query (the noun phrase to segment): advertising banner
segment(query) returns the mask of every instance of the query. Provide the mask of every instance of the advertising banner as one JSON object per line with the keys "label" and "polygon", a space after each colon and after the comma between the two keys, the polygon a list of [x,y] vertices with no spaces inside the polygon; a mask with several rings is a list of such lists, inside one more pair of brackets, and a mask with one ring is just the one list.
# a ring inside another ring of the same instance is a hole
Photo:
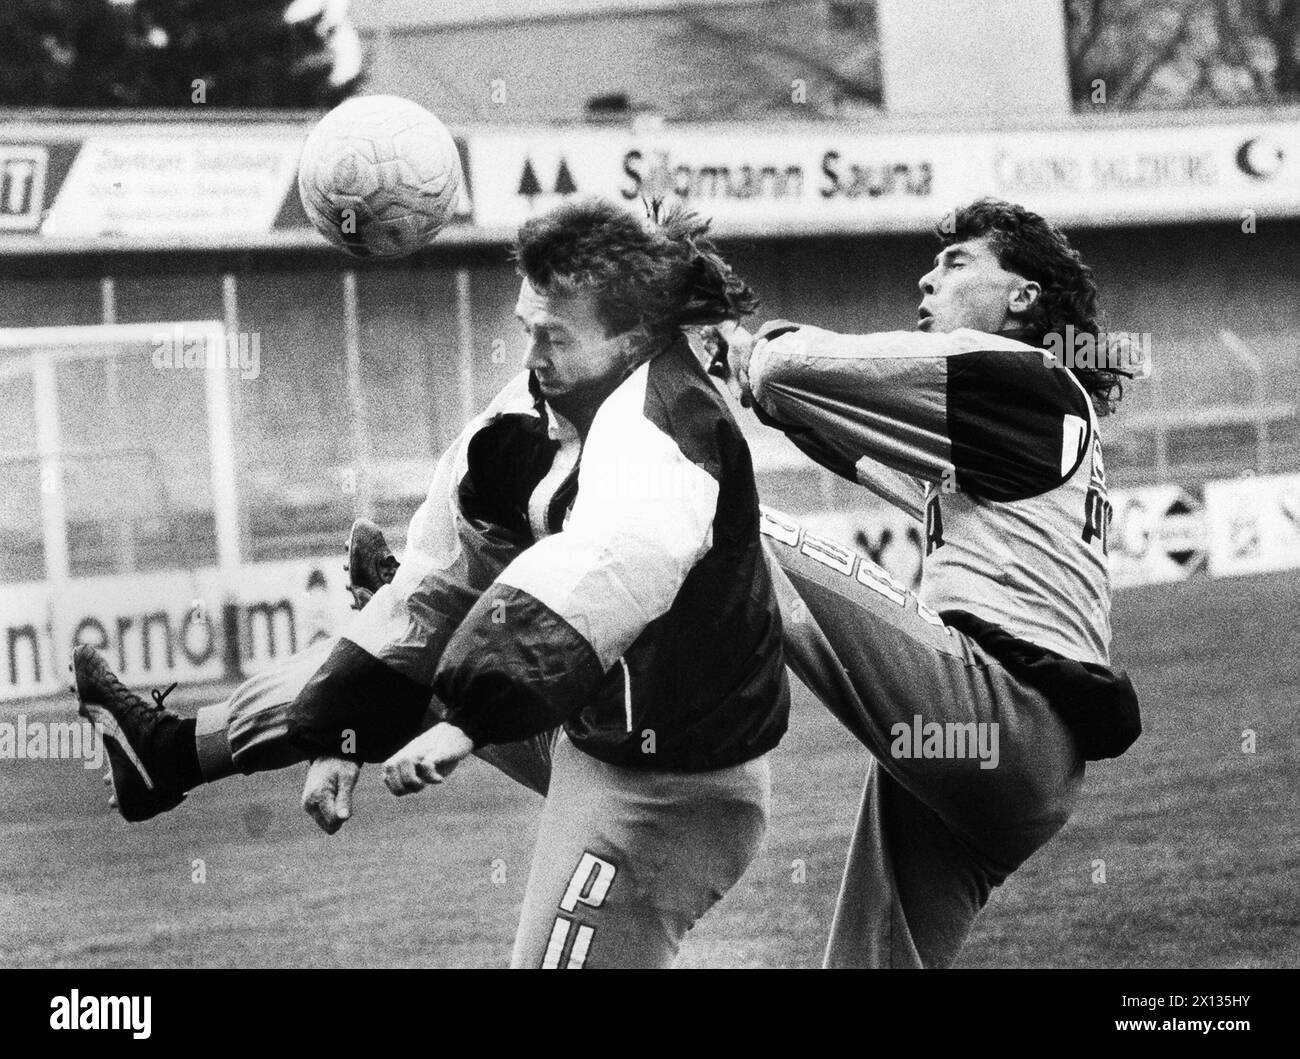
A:
{"label": "advertising banner", "polygon": [[[462,129],[459,140],[467,191],[457,209],[460,240],[501,241],[523,220],[576,193],[601,195],[632,206],[653,198],[682,199],[710,218],[721,235],[766,236],[860,234],[929,230],[951,209],[984,194],[1013,199],[1062,223],[1100,225],[1220,220],[1254,224],[1258,218],[1300,215],[1300,121],[1279,120],[1239,124],[1100,125],[1088,122],[1057,129],[949,131],[850,124],[764,125],[720,124]],[[99,240],[130,245],[324,245],[301,212],[294,179],[299,152],[312,122],[114,124],[109,122],[0,126],[0,250]]]}
{"label": "advertising banner", "polygon": [[230,662],[244,675],[256,674],[341,627],[350,603],[341,562],[300,560],[242,566],[233,580],[223,580],[216,568],[76,579],[58,593],[49,583],[0,586],[0,651],[0,701],[55,694],[68,689],[70,654],[75,643],[86,642],[98,648],[127,685],[139,689],[182,681],[208,681],[230,676]]}
{"label": "advertising banner", "polygon": [[1113,587],[1119,588],[1184,580],[1204,567],[1206,542],[1204,515],[1200,502],[1180,486],[1171,484],[1109,491],[1113,514],[1108,540]]}
{"label": "advertising banner", "polygon": [[1204,486],[1210,574],[1220,577],[1300,568],[1300,474],[1294,475],[1253,477],[1211,482]]}
{"label": "advertising banner", "polygon": [[1281,216],[1300,214],[1300,122],[1268,124],[954,132],[900,132],[818,125],[773,132],[758,126],[671,126],[640,132],[630,129],[483,130],[469,136],[469,157],[475,185],[475,223],[486,228],[508,228],[574,194],[596,194],[631,204],[656,198],[681,199],[714,220],[717,232],[755,235],[860,233],[927,230],[954,207],[984,195],[1013,199],[1062,223],[1125,224],[1202,219],[1244,220],[1241,213]]}

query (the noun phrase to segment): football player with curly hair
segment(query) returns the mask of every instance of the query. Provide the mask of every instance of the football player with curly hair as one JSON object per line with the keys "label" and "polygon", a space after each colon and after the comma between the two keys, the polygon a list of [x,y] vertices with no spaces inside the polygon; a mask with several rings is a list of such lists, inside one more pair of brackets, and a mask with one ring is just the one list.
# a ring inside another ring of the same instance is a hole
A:
{"label": "football player with curly hair", "polygon": [[1096,291],[1091,272],[1060,231],[1039,216],[1007,202],[983,199],[953,214],[938,229],[942,249],[921,280],[916,330],[850,336],[780,320],[763,325],[755,337],[725,326],[726,370],[742,401],[818,462],[885,498],[924,524],[925,551],[919,592],[914,595],[872,562],[771,512],[763,525],[783,606],[787,663],[873,754],[826,955],[827,966],[947,966],[955,960],[989,893],[1065,824],[1077,800],[1086,761],[1121,754],[1140,732],[1137,701],[1128,677],[1109,668],[1111,585],[1106,554],[1109,509],[1099,424],[1119,396],[1120,365],[1067,366],[1052,350],[1062,329],[1097,336]]}

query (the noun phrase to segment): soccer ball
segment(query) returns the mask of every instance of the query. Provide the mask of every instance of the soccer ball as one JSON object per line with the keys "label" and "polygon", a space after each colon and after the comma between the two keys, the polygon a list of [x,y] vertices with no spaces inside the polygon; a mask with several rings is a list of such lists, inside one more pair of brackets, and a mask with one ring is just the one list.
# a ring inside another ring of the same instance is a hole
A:
{"label": "soccer ball", "polygon": [[351,98],[330,111],[307,136],[299,164],[298,186],[301,203],[313,226],[327,239],[350,254],[362,257],[401,257],[428,245],[449,221],[463,181],[459,152],[449,131],[436,117],[414,102],[394,96],[374,95]]}

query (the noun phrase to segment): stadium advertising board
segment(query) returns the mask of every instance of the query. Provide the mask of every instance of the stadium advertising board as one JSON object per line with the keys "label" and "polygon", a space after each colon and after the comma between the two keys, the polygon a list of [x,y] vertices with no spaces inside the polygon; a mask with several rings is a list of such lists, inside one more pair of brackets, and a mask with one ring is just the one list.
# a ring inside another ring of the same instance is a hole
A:
{"label": "stadium advertising board", "polygon": [[[1100,126],[965,132],[871,130],[860,126],[811,124],[774,132],[737,124],[583,128],[471,129],[459,141],[467,182],[456,211],[464,239],[499,240],[523,220],[572,194],[601,194],[629,204],[657,196],[680,197],[713,219],[719,233],[756,236],[924,231],[956,204],[987,194],[1014,199],[1065,224],[1128,224],[1244,219],[1244,210],[1258,216],[1300,216],[1300,123],[1292,120],[1239,125]],[[319,245],[298,202],[293,175],[310,122],[275,125],[115,125],[107,124],[0,129],[0,251],[20,236],[55,245],[59,239],[209,245],[215,240],[242,245]]]}
{"label": "stadium advertising board", "polygon": [[1129,220],[1239,219],[1243,208],[1262,213],[1292,214],[1300,207],[1300,127],[1293,125],[1142,128],[1038,133],[996,138],[989,146],[985,185],[987,192],[1023,203],[1060,221],[1090,220],[1096,223],[1124,223]]}
{"label": "stadium advertising board", "polygon": [[777,135],[738,127],[666,127],[643,133],[624,129],[484,131],[469,136],[469,153],[476,189],[475,223],[488,228],[509,227],[575,193],[598,193],[630,203],[664,195],[684,199],[715,220],[718,230],[751,234],[862,232],[925,229],[956,204],[987,194],[1012,198],[1066,223],[1126,224],[1200,218],[1238,219],[1242,209],[1279,215],[1300,214],[1300,124],[1292,123],[1146,128],[1082,128],[993,132],[875,132],[841,126],[798,128]]}
{"label": "stadium advertising board", "polygon": [[1178,485],[1159,485],[1142,488],[1110,490],[1113,518],[1108,543],[1113,585],[1120,588],[1185,580],[1205,565],[1206,534],[1203,509],[1197,499]]}
{"label": "stadium advertising board", "polygon": [[1204,487],[1208,539],[1209,572],[1216,577],[1263,573],[1300,567],[1300,475],[1251,477],[1211,482]]}
{"label": "stadium advertising board", "polygon": [[239,136],[233,137],[94,136],[84,141],[42,224],[43,234],[73,237],[128,236],[141,237],[249,235],[269,231],[293,183],[301,144],[300,137]]}
{"label": "stadium advertising board", "polygon": [[[299,157],[311,122],[289,124],[255,122],[244,125],[166,123],[119,125],[109,123],[0,127],[0,252],[31,249],[33,236],[40,245],[56,249],[61,241],[82,250],[102,242],[124,247],[233,245],[241,247],[325,245],[310,227],[297,197],[296,178]],[[457,223],[469,220],[469,190],[463,186],[454,214]],[[457,140],[463,159],[465,142]]]}
{"label": "stadium advertising board", "polygon": [[601,194],[626,203],[674,196],[690,202],[714,220],[720,230],[763,228],[768,231],[799,231],[830,226],[845,229],[911,227],[920,216],[931,218],[955,190],[955,173],[937,163],[931,138],[915,136],[855,136],[836,131],[783,135],[731,128],[715,129],[673,127],[642,136],[627,130],[572,130],[560,137],[547,130],[518,133],[483,132],[470,137],[470,163],[476,175],[476,222],[484,227],[512,226],[574,193]]}
{"label": "stadium advertising board", "polygon": [[60,588],[49,582],[0,586],[0,650],[0,701],[55,694],[67,690],[67,660],[76,641],[97,646],[128,685],[140,686],[212,680],[228,676],[227,659],[235,656],[244,675],[256,674],[337,629],[346,616],[349,600],[339,562],[292,561],[244,566],[229,580],[215,568],[78,579]]}
{"label": "stadium advertising board", "polygon": [[49,157],[47,148],[41,145],[0,144],[0,232],[30,232],[38,229],[41,219]]}

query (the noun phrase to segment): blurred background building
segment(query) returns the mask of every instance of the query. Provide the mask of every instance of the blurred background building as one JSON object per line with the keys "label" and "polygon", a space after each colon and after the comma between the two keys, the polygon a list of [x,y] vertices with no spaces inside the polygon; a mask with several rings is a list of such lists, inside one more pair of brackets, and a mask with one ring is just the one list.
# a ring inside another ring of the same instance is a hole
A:
{"label": "blurred background building", "polygon": [[[371,515],[401,538],[440,450],[516,370],[520,356],[507,242],[519,221],[573,193],[602,193],[634,206],[646,194],[681,194],[704,214],[764,300],[761,312],[850,331],[910,328],[939,218],[981,193],[1017,200],[1063,223],[1096,273],[1109,329],[1148,337],[1152,369],[1104,426],[1116,512],[1111,548],[1121,584],[1300,564],[1300,491],[1285,476],[1300,471],[1300,352],[1293,329],[1300,318],[1300,4],[1293,0],[915,0],[628,0],[445,0],[8,0],[0,20],[0,380],[0,699],[55,689],[71,637],[103,643],[132,680],[209,675],[264,664],[337,620],[340,547],[353,516]],[[300,144],[321,110],[354,91],[407,95],[441,116],[458,134],[469,184],[457,224],[417,258],[386,264],[345,259],[308,228],[292,183]],[[916,531],[750,423],[764,497],[856,540],[906,579],[917,570]],[[187,334],[215,334],[246,360],[225,373],[179,370],[164,354]],[[1238,492],[1241,475],[1281,483]]]}

